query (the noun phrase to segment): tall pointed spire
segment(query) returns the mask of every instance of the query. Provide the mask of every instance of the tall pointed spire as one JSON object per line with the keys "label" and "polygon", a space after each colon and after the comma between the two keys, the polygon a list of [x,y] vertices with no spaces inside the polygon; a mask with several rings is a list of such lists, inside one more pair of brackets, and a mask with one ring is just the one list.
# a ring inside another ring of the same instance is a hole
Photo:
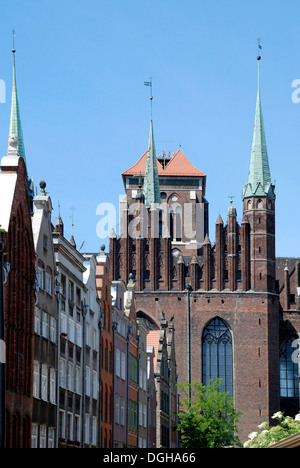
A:
{"label": "tall pointed spire", "polygon": [[266,196],[275,197],[275,188],[271,182],[271,178],[266,141],[260,92],[260,71],[259,66],[261,58],[260,56],[257,57],[258,63],[258,86],[256,104],[255,116],[253,133],[251,153],[250,165],[247,185],[243,187],[243,198],[250,196]]}
{"label": "tall pointed spire", "polygon": [[[24,145],[22,129],[20,113],[18,98],[16,80],[15,54],[15,48],[12,49],[13,55],[13,81],[12,92],[11,111],[10,118],[8,151],[8,153],[11,148],[10,143],[10,139],[13,137],[17,137],[19,141],[18,148],[18,153],[24,160],[26,162],[25,152]],[[14,31],[13,33],[15,38]]]}
{"label": "tall pointed spire", "polygon": [[[158,172],[157,167],[157,163],[153,128],[152,113],[152,104],[153,96],[151,95],[150,98],[150,129],[149,134],[147,156],[145,173],[143,190],[145,198],[145,204],[148,209],[152,208],[151,207],[152,203],[159,204],[161,203],[160,189]],[[147,81],[147,85],[151,85],[151,94],[152,94],[152,80],[149,84]]]}

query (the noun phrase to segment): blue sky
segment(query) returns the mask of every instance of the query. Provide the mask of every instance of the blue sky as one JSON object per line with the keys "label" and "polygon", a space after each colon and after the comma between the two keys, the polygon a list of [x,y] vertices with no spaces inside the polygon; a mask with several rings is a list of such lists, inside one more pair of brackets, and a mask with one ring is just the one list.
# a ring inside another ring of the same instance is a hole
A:
{"label": "blue sky", "polygon": [[71,214],[74,206],[75,236],[78,248],[84,243],[82,251],[97,252],[104,239],[97,238],[96,227],[100,218],[96,214],[97,205],[106,202],[118,206],[119,195],[124,193],[121,173],[133,165],[147,149],[149,125],[149,90],[143,83],[153,76],[153,123],[157,150],[176,151],[179,146],[194,165],[208,175],[206,197],[210,204],[210,238],[214,241],[215,221],[220,213],[225,222],[231,192],[241,222],[242,214],[241,192],[248,176],[257,86],[257,37],[261,38],[262,51],[261,74],[261,94],[272,180],[276,182],[276,256],[299,256],[299,187],[300,105],[292,102],[292,82],[300,77],[299,19],[300,15],[300,1],[256,0],[208,0],[150,0],[16,0],[1,5],[0,30],[0,79],[6,82],[6,103],[0,103],[0,155],[6,154],[9,121],[12,69],[12,29],[16,30],[16,48],[17,80],[28,172],[38,188],[40,179],[45,179],[53,204],[53,222],[57,218],[59,201],[67,238],[71,236]]}

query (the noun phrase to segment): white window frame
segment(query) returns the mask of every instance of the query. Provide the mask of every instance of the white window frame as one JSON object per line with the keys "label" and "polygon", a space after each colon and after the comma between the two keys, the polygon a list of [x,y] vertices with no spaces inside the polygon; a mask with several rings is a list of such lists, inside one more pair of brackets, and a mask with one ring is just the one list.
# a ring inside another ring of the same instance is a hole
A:
{"label": "white window frame", "polygon": [[126,380],[126,357],[125,353],[121,352],[121,376],[122,380]]}
{"label": "white window frame", "polygon": [[33,423],[32,425],[31,438],[31,448],[38,448],[38,425]]}
{"label": "white window frame", "polygon": [[93,417],[92,422],[92,445],[96,446],[97,442],[97,417]]}
{"label": "white window frame", "polygon": [[48,272],[46,270],[45,276],[46,288],[46,292],[50,295],[52,296],[52,275]]}
{"label": "white window frame", "polygon": [[39,448],[47,448],[47,427],[43,425],[40,425],[40,433]]}
{"label": "white window frame", "polygon": [[120,397],[119,395],[115,395],[115,423],[118,424],[120,423]]}
{"label": "white window frame", "polygon": [[93,370],[92,375],[92,397],[93,399],[97,399],[97,395],[98,383],[97,371]]}
{"label": "white window frame", "polygon": [[41,381],[41,399],[44,401],[48,401],[48,366],[44,364],[42,364]]}
{"label": "white window frame", "polygon": [[60,361],[60,376],[59,374],[60,382],[60,387],[67,389],[66,388],[66,362],[65,360],[61,358]]}
{"label": "white window frame", "polygon": [[85,415],[85,443],[88,444],[90,443],[90,416],[87,412]]}
{"label": "white window frame", "polygon": [[52,427],[48,427],[48,448],[55,448],[55,428]]}
{"label": "white window frame", "polygon": [[82,391],[81,390],[82,383],[81,385],[81,368],[78,366],[76,366],[75,373],[75,392],[80,395],[81,395]]}
{"label": "white window frame", "polygon": [[86,366],[86,395],[89,396],[91,395],[91,376],[90,367]]}
{"label": "white window frame", "polygon": [[56,404],[56,371],[54,368],[50,368],[49,374],[50,376],[50,382],[49,395],[49,399],[50,403],[55,404]]}
{"label": "white window frame", "polygon": [[61,329],[61,333],[63,333],[67,334],[67,316],[63,313],[61,313],[61,325],[60,323]]}
{"label": "white window frame", "polygon": [[36,271],[36,275],[38,283],[40,289],[44,290],[45,289],[45,285],[44,283],[45,279],[44,277],[45,269],[40,266],[38,266]]}
{"label": "white window frame", "polygon": [[145,404],[143,404],[143,424],[142,424],[145,429],[147,426],[147,408]]}
{"label": "white window frame", "polygon": [[91,347],[91,335],[90,324],[88,323],[86,323],[86,346]]}
{"label": "white window frame", "polygon": [[51,316],[50,317],[50,335],[49,337],[51,342],[56,343],[57,339],[57,322],[55,318]]}
{"label": "white window frame", "polygon": [[41,310],[37,307],[35,307],[35,313],[34,326],[34,330],[36,334],[40,335],[41,333]]}
{"label": "white window frame", "polygon": [[[59,410],[60,415],[62,423],[61,426],[61,431],[60,436],[61,438],[65,438],[65,428],[66,430],[65,423],[66,423],[65,416],[66,416],[65,411],[61,410]],[[59,419],[59,425],[60,423],[60,417]]]}
{"label": "white window frame", "polygon": [[123,426],[125,426],[125,398],[121,396],[120,405],[120,424]]}
{"label": "white window frame", "polygon": [[68,381],[68,390],[72,391],[73,393],[74,389],[74,364],[69,362],[68,363],[67,367],[68,373],[68,377],[67,375]]}
{"label": "white window frame", "polygon": [[76,441],[80,441],[81,437],[81,417],[79,415],[75,415],[76,424],[75,426],[75,430],[77,427],[77,433],[75,434],[74,435]]}
{"label": "white window frame", "polygon": [[42,311],[42,336],[47,339],[49,338],[49,324],[48,313],[44,311]]}
{"label": "white window frame", "polygon": [[34,373],[33,392],[33,397],[39,399],[40,399],[40,364],[38,361],[34,361]]}
{"label": "white window frame", "polygon": [[68,324],[68,340],[73,343],[75,343],[75,323],[73,319],[69,317]]}
{"label": "white window frame", "polygon": [[116,361],[115,362],[116,367],[115,374],[118,377],[122,376],[121,375],[121,354],[120,349],[116,348],[115,353],[116,353],[115,356]]}
{"label": "white window frame", "polygon": [[74,284],[73,282],[69,280],[68,283],[68,299],[72,302],[74,302]]}
{"label": "white window frame", "polygon": [[76,323],[76,327],[75,325],[76,331],[76,337],[75,341],[77,346],[82,347],[82,331],[81,324]]}
{"label": "white window frame", "polygon": [[[70,422],[69,427],[69,434],[66,434],[67,437],[69,435],[68,439],[73,440],[73,413],[69,412],[67,412],[67,418]],[[67,431],[67,426],[66,429]]]}

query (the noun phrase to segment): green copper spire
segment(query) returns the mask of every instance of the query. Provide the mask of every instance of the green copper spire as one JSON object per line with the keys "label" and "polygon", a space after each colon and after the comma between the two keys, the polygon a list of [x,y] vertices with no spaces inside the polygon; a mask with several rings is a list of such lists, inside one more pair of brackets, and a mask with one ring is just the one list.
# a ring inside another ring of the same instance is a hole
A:
{"label": "green copper spire", "polygon": [[[13,48],[13,83],[12,90],[11,113],[10,118],[9,137],[9,141],[12,136],[17,136],[19,140],[18,151],[19,154],[24,160],[26,162],[23,137],[21,122],[20,112],[18,99],[16,81],[15,58],[15,51]],[[10,149],[10,145],[8,143],[8,150]]]}
{"label": "green copper spire", "polygon": [[256,103],[255,117],[251,153],[248,181],[247,185],[243,187],[243,198],[251,196],[266,196],[275,197],[274,185],[272,185],[268,156],[265,133],[260,93],[259,72],[259,61],[262,57],[258,56],[258,87]]}
{"label": "green copper spire", "polygon": [[161,203],[160,189],[158,172],[157,168],[157,164],[155,146],[153,129],[152,114],[152,96],[150,97],[151,103],[151,113],[150,126],[147,155],[146,166],[143,189],[145,198],[145,204],[147,208],[151,208],[152,203],[159,204]]}

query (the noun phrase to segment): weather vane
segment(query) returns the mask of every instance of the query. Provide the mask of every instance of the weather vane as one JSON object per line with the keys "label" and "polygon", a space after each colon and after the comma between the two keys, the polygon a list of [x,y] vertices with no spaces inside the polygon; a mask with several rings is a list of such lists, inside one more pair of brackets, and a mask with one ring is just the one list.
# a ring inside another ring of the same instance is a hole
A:
{"label": "weather vane", "polygon": [[72,213],[72,216],[71,214],[70,218],[72,221],[72,235],[74,235],[74,214],[75,208],[72,206],[70,209]]}
{"label": "weather vane", "polygon": [[146,81],[145,80],[144,85],[150,87],[150,104],[151,116],[151,120],[152,118],[152,102],[153,98],[152,91],[152,77],[150,77],[150,81]]}
{"label": "weather vane", "polygon": [[14,42],[15,37],[16,37],[15,31],[13,28],[12,32],[13,38],[13,45],[12,52],[15,53],[16,52]]}
{"label": "weather vane", "polygon": [[257,60],[261,60],[260,51],[262,49],[261,44],[261,39],[259,38],[257,38],[258,50]]}

